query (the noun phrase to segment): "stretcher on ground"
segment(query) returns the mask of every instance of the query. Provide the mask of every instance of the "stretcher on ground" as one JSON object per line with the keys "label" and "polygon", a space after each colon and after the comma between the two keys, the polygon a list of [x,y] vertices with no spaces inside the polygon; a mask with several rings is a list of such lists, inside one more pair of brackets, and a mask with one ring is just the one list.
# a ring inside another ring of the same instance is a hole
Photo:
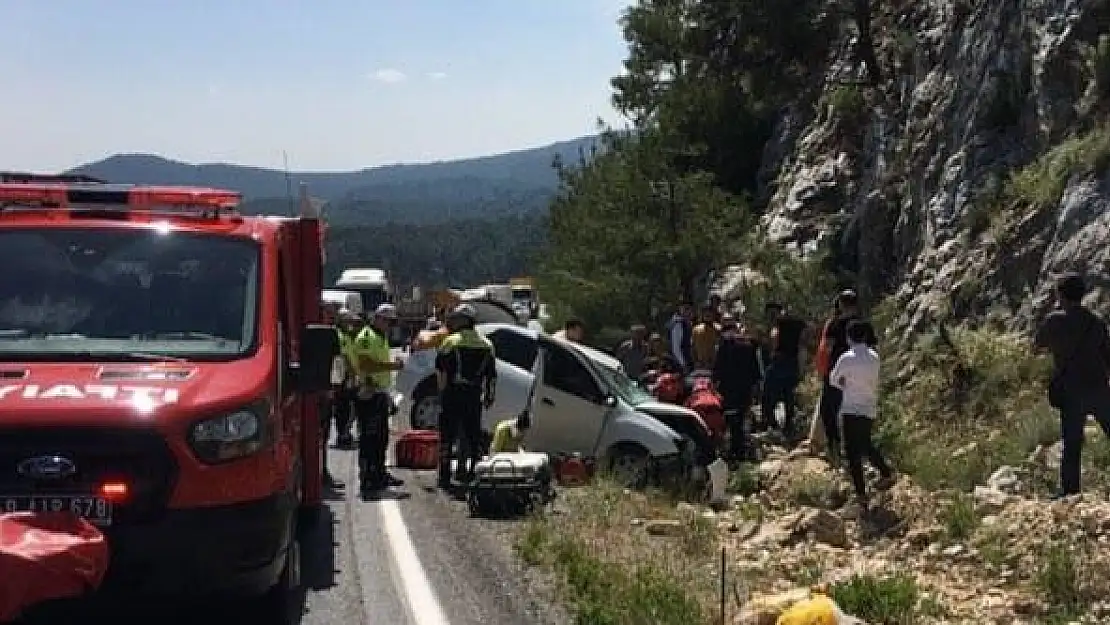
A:
{"label": "stretcher on ground", "polygon": [[530,513],[538,506],[545,505],[555,498],[554,475],[549,456],[543,453],[527,452],[499,453],[484,457],[474,468],[474,477],[468,486],[467,501],[471,516],[513,516]]}

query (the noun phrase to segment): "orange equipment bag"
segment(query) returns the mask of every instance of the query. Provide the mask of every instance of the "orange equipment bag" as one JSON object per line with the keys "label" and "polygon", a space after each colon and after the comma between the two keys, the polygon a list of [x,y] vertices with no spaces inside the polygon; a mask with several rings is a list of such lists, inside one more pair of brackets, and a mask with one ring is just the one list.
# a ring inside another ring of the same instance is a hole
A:
{"label": "orange equipment bag", "polygon": [[715,437],[723,436],[726,426],[723,404],[723,399],[717,391],[713,388],[712,381],[708,378],[701,377],[696,379],[690,395],[686,402],[686,407],[697,412]]}
{"label": "orange equipment bag", "polygon": [[400,435],[395,446],[395,453],[398,467],[419,470],[429,470],[438,468],[440,436],[438,432],[433,430],[409,430]]}
{"label": "orange equipment bag", "polygon": [[559,484],[565,486],[580,486],[586,484],[589,479],[589,469],[584,460],[577,454],[572,455],[559,458],[556,464],[556,474]]}
{"label": "orange equipment bag", "polygon": [[831,344],[828,339],[828,332],[833,320],[828,320],[824,326],[821,333],[815,356],[815,365],[818,373],[823,379],[831,370]]}
{"label": "orange equipment bag", "polygon": [[104,535],[90,523],[68,512],[33,513],[32,512],[0,514],[0,581],[0,623],[15,620],[26,610],[38,604],[51,600],[76,598],[98,589],[108,569],[109,549]]}

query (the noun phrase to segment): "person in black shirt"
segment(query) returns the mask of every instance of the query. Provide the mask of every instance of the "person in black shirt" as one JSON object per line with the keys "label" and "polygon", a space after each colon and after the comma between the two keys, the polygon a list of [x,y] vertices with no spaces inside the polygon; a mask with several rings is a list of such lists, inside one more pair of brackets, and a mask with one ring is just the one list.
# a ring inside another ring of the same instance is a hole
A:
{"label": "person in black shirt", "polygon": [[[830,347],[829,356],[829,363],[834,364],[849,348],[847,328],[851,322],[864,320],[859,310],[859,300],[855,290],[841,291],[836,300],[837,317],[825,328],[825,339]],[[830,456],[835,461],[843,457],[838,416],[842,397],[841,389],[831,386],[827,373],[823,377],[819,410]],[[869,323],[865,323],[863,329],[868,347],[877,348],[878,343],[873,326]]]}
{"label": "person in black shirt", "polygon": [[747,439],[745,425],[753,400],[756,387],[761,377],[756,345],[741,334],[737,321],[729,314],[722,319],[722,332],[712,373],[712,379],[721,395],[729,433],[731,458],[735,461],[742,457],[747,448]]}
{"label": "person in black shirt", "polygon": [[1110,436],[1110,336],[1105,321],[1081,304],[1087,286],[1080,274],[1068,273],[1059,280],[1056,287],[1057,309],[1048,315],[1037,331],[1034,342],[1034,350],[1051,352],[1054,367],[1049,386],[1049,403],[1060,411],[1062,448],[1058,497],[1079,493],[1081,486],[1081,452],[1085,437],[1084,430],[1088,415],[1093,415],[1105,433]]}
{"label": "person in black shirt", "polygon": [[794,435],[796,411],[796,390],[800,380],[799,354],[806,326],[802,320],[787,313],[783,304],[769,303],[765,308],[771,323],[769,352],[769,361],[765,374],[763,399],[761,410],[761,428],[768,428],[774,424],[774,410],[780,402],[784,405],[784,420],[780,427],[783,433],[788,439]]}

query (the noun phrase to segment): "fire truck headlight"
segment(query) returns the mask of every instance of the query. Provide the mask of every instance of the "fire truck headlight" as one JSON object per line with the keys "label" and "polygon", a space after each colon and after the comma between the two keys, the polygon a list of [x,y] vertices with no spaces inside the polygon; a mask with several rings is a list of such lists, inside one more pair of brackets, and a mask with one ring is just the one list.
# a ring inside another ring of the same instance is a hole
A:
{"label": "fire truck headlight", "polygon": [[264,441],[262,420],[254,410],[244,409],[221,416],[202,420],[193,425],[189,437],[189,443],[197,457],[204,462],[212,464],[230,461],[255,453],[262,448]]}

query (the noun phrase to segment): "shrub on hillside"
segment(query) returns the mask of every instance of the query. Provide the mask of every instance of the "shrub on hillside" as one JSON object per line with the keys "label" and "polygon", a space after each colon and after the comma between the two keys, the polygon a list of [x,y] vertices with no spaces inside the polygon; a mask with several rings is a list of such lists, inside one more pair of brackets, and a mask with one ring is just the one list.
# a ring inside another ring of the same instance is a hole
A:
{"label": "shrub on hillside", "polygon": [[879,437],[902,471],[913,474],[920,484],[930,487],[953,487],[966,490],[984,482],[1000,465],[1021,465],[1035,448],[1057,441],[1059,428],[1057,415],[1047,403],[1045,385],[1049,375],[1050,360],[1033,354],[1028,337],[989,330],[940,327],[934,334],[920,337],[906,352],[884,362],[882,403]]}

